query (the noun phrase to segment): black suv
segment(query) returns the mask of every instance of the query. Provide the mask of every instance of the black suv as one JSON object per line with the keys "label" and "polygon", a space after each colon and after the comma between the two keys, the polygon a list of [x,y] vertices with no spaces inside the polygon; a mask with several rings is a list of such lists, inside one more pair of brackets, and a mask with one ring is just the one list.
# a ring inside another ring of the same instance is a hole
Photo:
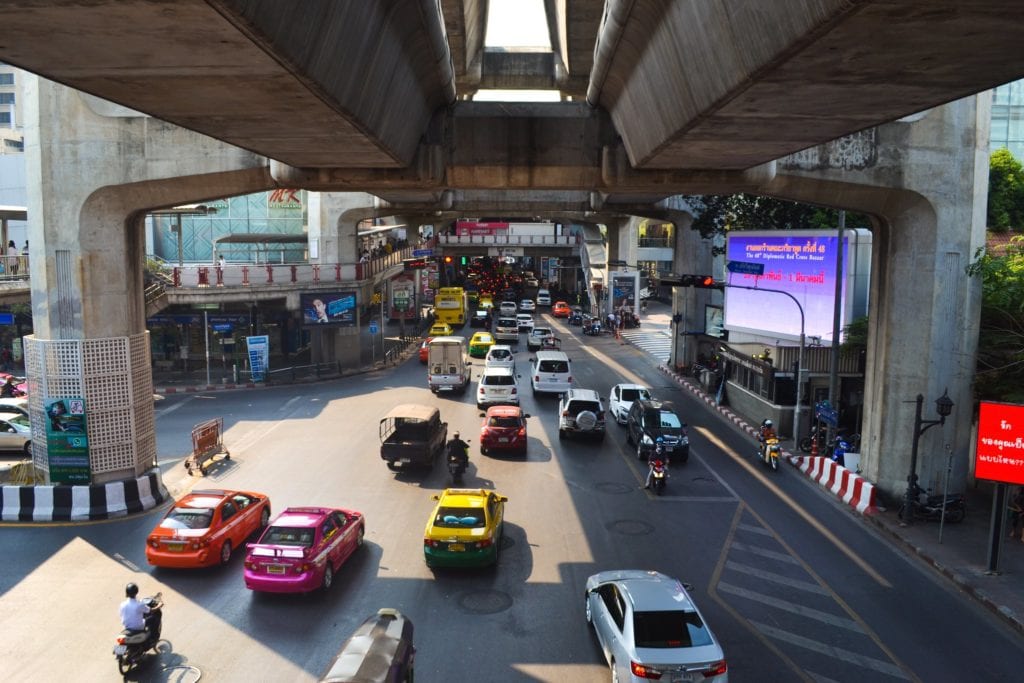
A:
{"label": "black suv", "polygon": [[661,438],[666,456],[674,463],[684,464],[688,458],[689,446],[686,424],[682,421],[672,402],[653,400],[635,400],[627,416],[626,426],[628,431],[627,439],[630,445],[636,445],[638,459],[646,460],[649,452],[653,450],[658,439]]}

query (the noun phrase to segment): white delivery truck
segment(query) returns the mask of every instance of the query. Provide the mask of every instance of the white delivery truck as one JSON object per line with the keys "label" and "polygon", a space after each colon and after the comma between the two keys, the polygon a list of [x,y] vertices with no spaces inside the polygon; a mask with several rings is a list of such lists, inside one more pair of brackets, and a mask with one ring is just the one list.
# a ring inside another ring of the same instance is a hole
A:
{"label": "white delivery truck", "polygon": [[470,383],[471,377],[470,364],[466,350],[466,341],[463,337],[453,336],[441,336],[432,338],[428,345],[427,365],[428,375],[428,386],[433,393],[452,391],[465,392]]}

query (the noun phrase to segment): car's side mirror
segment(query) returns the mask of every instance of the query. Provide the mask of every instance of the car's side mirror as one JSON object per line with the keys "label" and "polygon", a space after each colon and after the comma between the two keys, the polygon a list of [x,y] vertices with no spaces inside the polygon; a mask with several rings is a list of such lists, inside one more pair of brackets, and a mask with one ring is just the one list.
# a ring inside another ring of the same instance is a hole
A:
{"label": "car's side mirror", "polygon": [[682,582],[683,587],[688,591],[692,591],[694,589],[693,585],[687,582]]}
{"label": "car's side mirror", "polygon": [[439,501],[440,499],[440,495],[438,494],[433,494],[431,497],[432,500]]}
{"label": "car's side mirror", "polygon": [[508,497],[504,496],[499,496],[497,501],[503,503],[508,501]]}
{"label": "car's side mirror", "polygon": [[486,412],[483,412],[479,413],[480,418],[481,417],[486,417]]}
{"label": "car's side mirror", "polygon": [[531,415],[527,413],[524,413],[523,416],[524,418],[528,418],[532,416]]}

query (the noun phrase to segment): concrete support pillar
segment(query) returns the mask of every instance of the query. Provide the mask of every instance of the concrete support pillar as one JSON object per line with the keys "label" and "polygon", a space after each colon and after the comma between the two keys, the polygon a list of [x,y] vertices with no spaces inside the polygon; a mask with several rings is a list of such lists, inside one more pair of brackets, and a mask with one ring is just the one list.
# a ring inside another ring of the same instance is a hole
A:
{"label": "concrete support pillar", "polygon": [[357,232],[359,221],[367,215],[371,215],[375,200],[374,196],[364,193],[310,193],[310,205],[308,219],[310,242],[316,240],[318,256],[315,260],[322,264],[351,264],[359,261]]}
{"label": "concrete support pillar", "polygon": [[[25,80],[26,176],[28,180],[29,233],[32,246],[32,296],[34,335],[26,341],[26,362],[34,443],[33,458],[37,469],[54,482],[99,483],[136,477],[154,466],[156,455],[149,342],[145,322],[143,275],[144,252],[143,219],[146,210],[273,188],[262,158],[30,75]],[[68,437],[51,429],[46,409],[57,400],[78,408],[84,398],[87,452],[76,455],[71,480],[56,457],[58,448],[68,448]]]}
{"label": "concrete support pillar", "polygon": [[[676,287],[673,291],[673,315],[680,314],[681,320],[675,327],[672,353],[670,360],[676,368],[688,366],[697,360],[698,350],[697,336],[705,330],[705,316],[706,306],[714,304],[721,305],[721,294],[715,290]],[[693,215],[685,211],[669,210],[666,215],[673,222],[674,230],[673,274],[712,274],[712,242],[702,237],[698,231],[692,229]]]}
{"label": "concrete support pillar", "polygon": [[948,453],[953,455],[952,489],[966,487],[973,415],[972,379],[975,371],[981,282],[964,274],[977,249],[984,245],[988,173],[988,147],[991,94],[983,93],[779,160],[779,174],[766,188],[768,195],[855,210],[875,215],[878,228],[873,231],[872,268],[861,468],[865,475],[894,499],[906,490],[915,415],[915,395],[925,395],[925,419],[936,418],[934,401],[947,391],[955,406],[944,426],[931,428],[921,438],[918,471],[921,486],[940,487]]}

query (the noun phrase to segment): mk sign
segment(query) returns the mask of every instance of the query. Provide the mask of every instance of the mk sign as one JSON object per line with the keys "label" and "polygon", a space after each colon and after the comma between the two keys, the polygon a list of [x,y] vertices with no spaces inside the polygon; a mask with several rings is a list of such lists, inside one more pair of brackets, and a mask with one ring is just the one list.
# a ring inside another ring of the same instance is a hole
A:
{"label": "mk sign", "polygon": [[975,471],[976,478],[1012,484],[1024,484],[1024,405],[988,402],[983,401],[980,405]]}

